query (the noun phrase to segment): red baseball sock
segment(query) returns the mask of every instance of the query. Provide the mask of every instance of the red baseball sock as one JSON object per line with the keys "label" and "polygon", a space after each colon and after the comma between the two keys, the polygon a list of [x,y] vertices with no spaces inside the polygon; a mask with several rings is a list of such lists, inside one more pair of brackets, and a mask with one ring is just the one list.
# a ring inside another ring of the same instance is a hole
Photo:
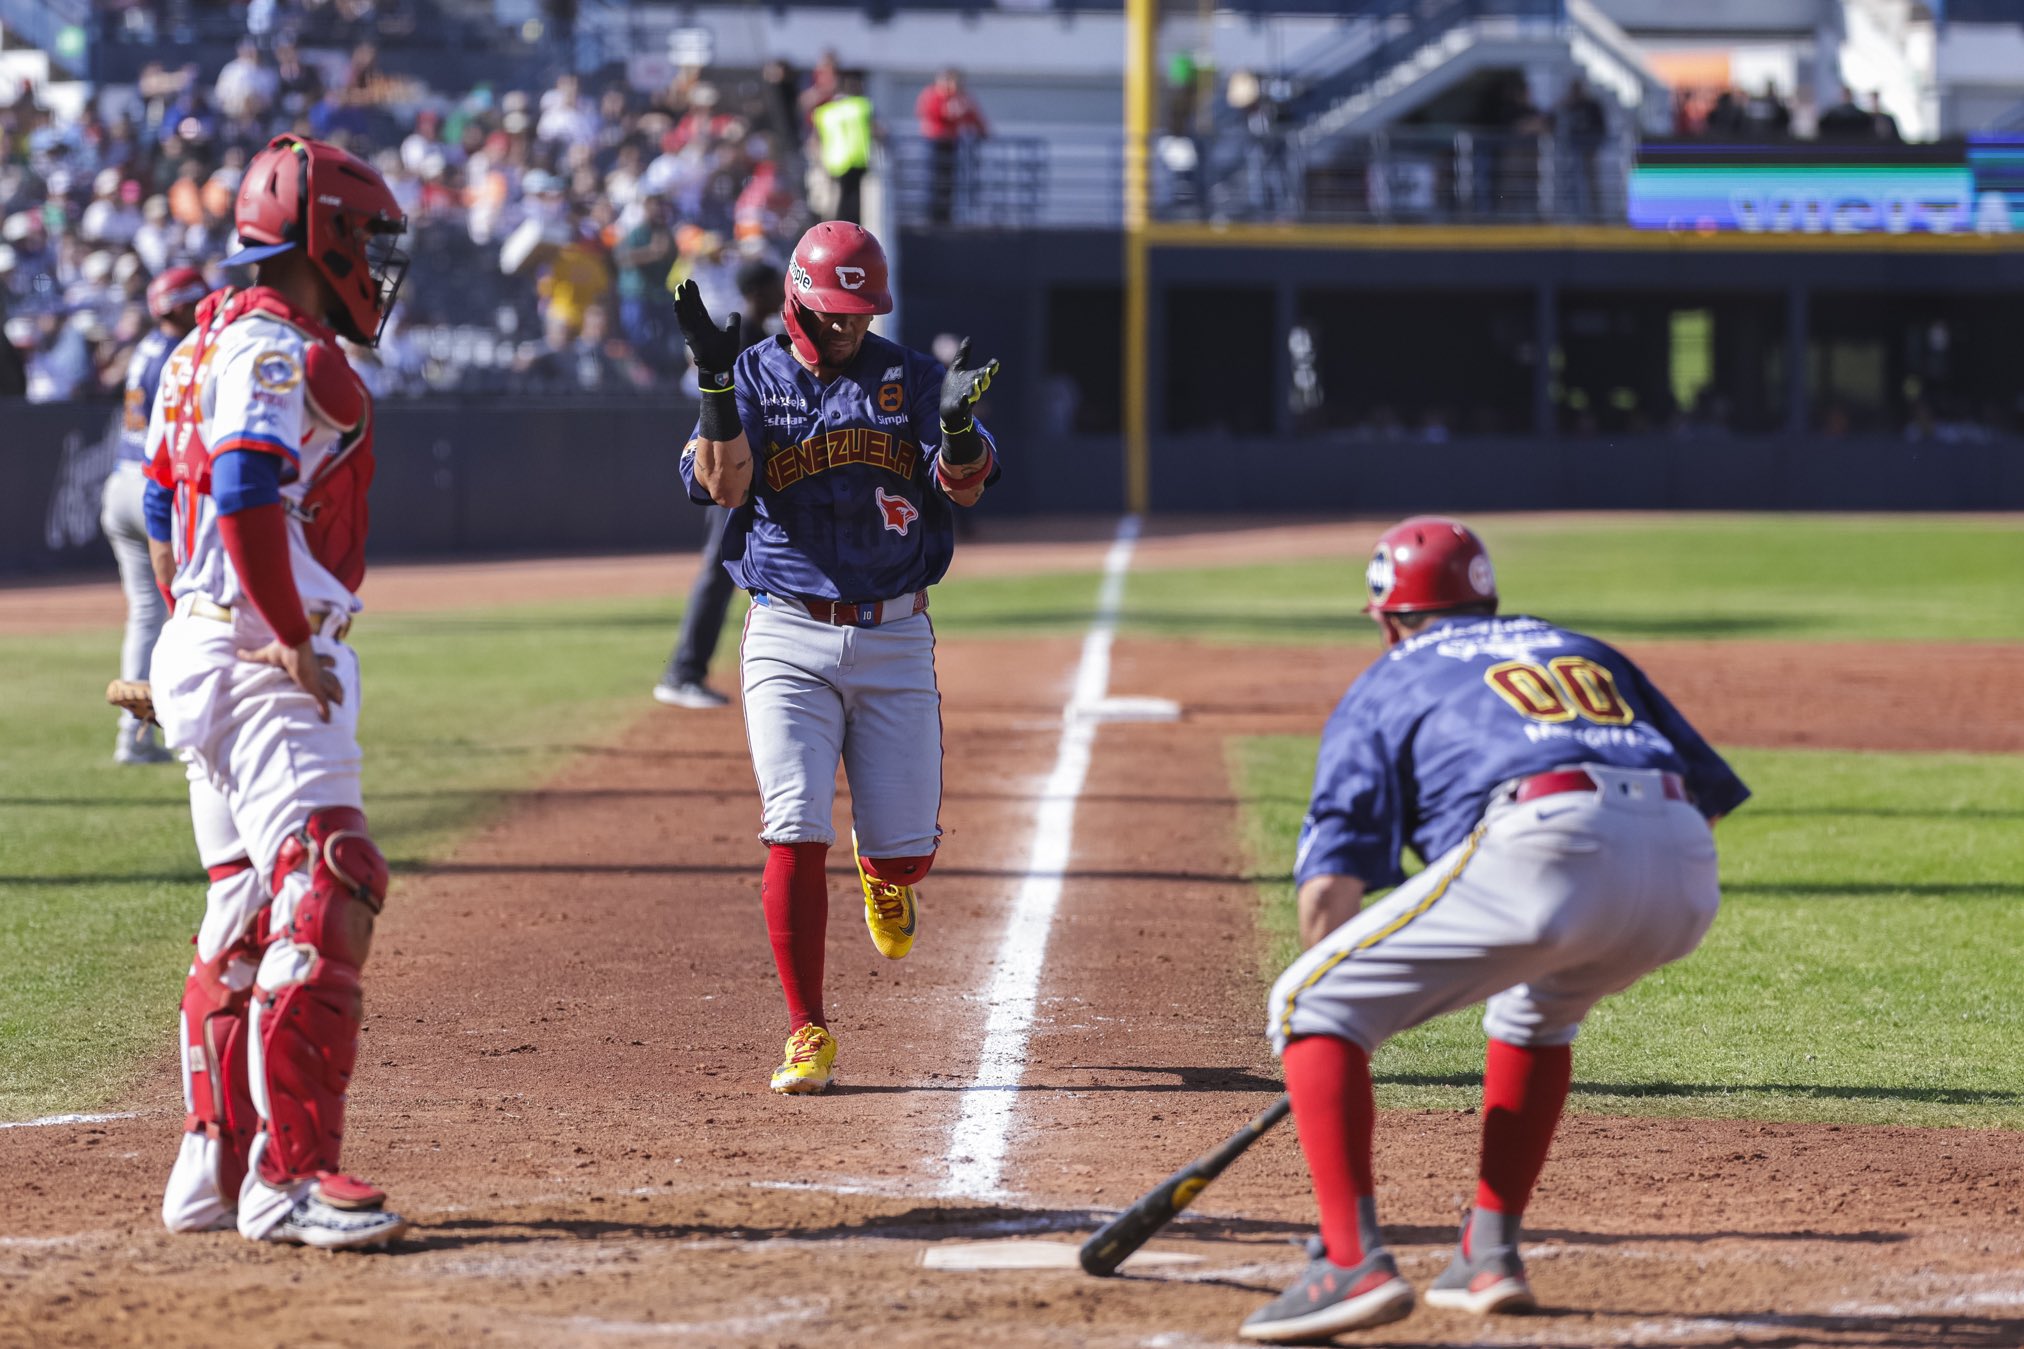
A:
{"label": "red baseball sock", "polygon": [[1522,1214],[1540,1174],[1571,1083],[1571,1045],[1522,1047],[1491,1038],[1487,1045],[1484,1081],[1482,1147],[1476,1208],[1516,1217]]}
{"label": "red baseball sock", "polygon": [[784,990],[792,1032],[810,1024],[826,1025],[822,999],[827,913],[826,856],[829,845],[820,843],[771,844],[762,884],[763,909],[777,970]]}
{"label": "red baseball sock", "polygon": [[1321,1232],[1329,1260],[1339,1266],[1355,1266],[1364,1259],[1366,1235],[1376,1241],[1376,1232],[1364,1233],[1361,1220],[1374,1192],[1373,1171],[1374,1094],[1367,1053],[1352,1042],[1331,1036],[1307,1036],[1290,1041],[1283,1054],[1285,1077],[1300,1140],[1311,1174],[1321,1219]]}

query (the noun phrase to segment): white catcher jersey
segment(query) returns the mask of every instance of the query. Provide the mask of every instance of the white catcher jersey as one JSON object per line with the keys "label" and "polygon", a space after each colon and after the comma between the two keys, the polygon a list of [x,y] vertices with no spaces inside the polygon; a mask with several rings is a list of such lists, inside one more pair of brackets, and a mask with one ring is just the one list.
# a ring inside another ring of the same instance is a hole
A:
{"label": "white catcher jersey", "polygon": [[[293,576],[305,610],[358,611],[361,602],[316,557],[305,538],[303,500],[307,487],[344,446],[344,432],[311,396],[307,374],[308,349],[318,338],[275,314],[256,310],[227,323],[206,342],[204,324],[185,337],[168,359],[146,433],[149,461],[176,456],[185,388],[192,378],[198,381],[195,429],[212,457],[239,450],[277,454],[283,461],[281,496],[287,515]],[[219,534],[216,507],[209,494],[180,483],[175,489],[174,549],[178,566],[171,592],[178,598],[194,593],[226,606],[238,606],[246,597]]]}

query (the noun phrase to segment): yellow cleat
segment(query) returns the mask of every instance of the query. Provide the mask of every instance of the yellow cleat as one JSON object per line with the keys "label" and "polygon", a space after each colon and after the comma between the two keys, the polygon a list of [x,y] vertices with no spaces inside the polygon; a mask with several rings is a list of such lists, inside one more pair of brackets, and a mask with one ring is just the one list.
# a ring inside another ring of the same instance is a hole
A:
{"label": "yellow cleat", "polygon": [[815,1094],[826,1090],[833,1082],[833,1069],[838,1047],[835,1039],[824,1027],[809,1025],[796,1030],[786,1041],[784,1061],[771,1078],[771,1091],[786,1094]]}
{"label": "yellow cleat", "polygon": [[897,960],[909,955],[917,928],[917,896],[913,887],[885,881],[870,874],[859,859],[858,864],[866,909],[866,924],[876,948],[887,958]]}

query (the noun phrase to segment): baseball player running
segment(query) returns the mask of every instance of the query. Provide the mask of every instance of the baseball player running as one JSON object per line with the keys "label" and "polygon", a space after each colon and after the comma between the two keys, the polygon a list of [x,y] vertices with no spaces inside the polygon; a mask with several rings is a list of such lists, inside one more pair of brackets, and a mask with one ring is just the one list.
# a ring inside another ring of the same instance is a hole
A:
{"label": "baseball player running", "polygon": [[[1500,617],[1491,560],[1475,534],[1452,520],[1420,516],[1384,533],[1367,568],[1369,606],[1388,650],[1353,683],[1325,727],[1295,867],[1304,954],[1278,979],[1269,999],[1269,1032],[1279,1053],[1322,1219],[1318,1250],[1304,1275],[1242,1325],[1244,1339],[1287,1342],[1384,1324],[1409,1314],[1415,1297],[1384,1245],[1374,1206],[1372,1053],[1393,1034],[1487,998],[1483,1128],[1478,1186],[1452,1261],[1426,1294],[1431,1305],[1480,1313],[1531,1308],[1534,1299],[1518,1252],[1520,1221],[1570,1088],[1572,1039],[1595,1002],[1697,947],[1719,903],[1712,823],[1747,799],[1748,789],[1630,660],[1600,641],[1531,617]],[[1399,865],[1406,844],[1429,864],[1409,881]],[[1396,885],[1390,894],[1358,912],[1367,891]]]}
{"label": "baseball player running", "polygon": [[737,315],[720,328],[689,283],[677,293],[677,317],[701,376],[704,407],[679,465],[692,500],[739,508],[728,529],[723,556],[732,579],[753,596],[741,653],[743,704],[769,853],[762,882],[763,910],[787,1004],[790,1034],[771,1089],[792,1094],[821,1092],[831,1084],[837,1048],[823,1008],[822,985],[828,904],[825,877],[837,766],[842,763],[852,793],[855,847],[868,928],[877,950],[895,960],[909,953],[917,931],[919,883],[934,862],[941,791],[941,726],[927,590],[945,575],[954,551],[953,505],[972,506],[998,474],[996,446],[971,413],[999,364],[970,365],[966,341],[951,368],[869,332],[871,317],[892,310],[885,254],[874,235],[853,223],[825,222],[803,234],[787,267],[786,333],[739,352]]}
{"label": "baseball player running", "polygon": [[381,176],[356,157],[323,142],[280,135],[247,165],[234,210],[242,250],[227,262],[256,264],[256,286],[207,298],[194,331],[171,355],[149,429],[152,527],[172,554],[173,611],[154,653],[151,692],[169,747],[186,753],[198,849],[212,881],[181,1008],[187,1125],[162,1206],[172,1231],[235,1227],[248,1239],[342,1248],[384,1244],[406,1229],[377,1188],[338,1171],[345,1107],[362,1015],[359,979],[389,875],[361,812],[357,657],[342,641],[358,605],[372,461],[370,396],[341,353],[337,338],[374,345],[407,265],[396,244],[405,219]]}
{"label": "baseball player running", "polygon": [[[138,342],[127,366],[116,464],[105,485],[100,526],[115,554],[127,603],[127,620],[121,656],[121,679],[146,681],[153,648],[168,612],[153,570],[144,513],[146,434],[161,373],[172,349],[194,327],[196,306],[209,290],[200,273],[189,266],[165,269],[146,289],[146,304],[157,325]],[[153,724],[122,710],[114,752],[115,761],[125,764],[163,762],[172,757],[159,744]]]}

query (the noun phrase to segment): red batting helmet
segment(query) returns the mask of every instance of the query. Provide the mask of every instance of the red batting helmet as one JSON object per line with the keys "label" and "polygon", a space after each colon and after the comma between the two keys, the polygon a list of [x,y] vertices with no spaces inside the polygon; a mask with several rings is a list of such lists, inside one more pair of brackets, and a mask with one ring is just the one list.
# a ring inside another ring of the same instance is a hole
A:
{"label": "red batting helmet", "polygon": [[1386,614],[1428,612],[1485,604],[1494,611],[1498,598],[1492,565],[1485,545],[1475,533],[1454,519],[1419,515],[1394,526],[1380,537],[1367,568],[1367,613]]}
{"label": "red batting helmet", "polygon": [[878,239],[860,225],[834,220],[812,226],[799,240],[789,261],[786,278],[787,303],[783,315],[788,333],[797,352],[811,365],[820,364],[820,350],[799,316],[803,308],[820,313],[885,314],[893,309],[886,258]]}
{"label": "red batting helmet", "polygon": [[175,309],[196,303],[208,293],[209,288],[199,271],[186,265],[167,269],[153,279],[146,289],[146,302],[150,314],[158,319],[165,318]]}
{"label": "red batting helmet", "polygon": [[235,206],[235,226],[244,248],[225,260],[230,264],[257,262],[299,246],[340,302],[328,319],[341,335],[374,346],[406,271],[409,259],[397,246],[407,221],[381,174],[357,157],[333,145],[284,133],[271,141],[246,167]]}

